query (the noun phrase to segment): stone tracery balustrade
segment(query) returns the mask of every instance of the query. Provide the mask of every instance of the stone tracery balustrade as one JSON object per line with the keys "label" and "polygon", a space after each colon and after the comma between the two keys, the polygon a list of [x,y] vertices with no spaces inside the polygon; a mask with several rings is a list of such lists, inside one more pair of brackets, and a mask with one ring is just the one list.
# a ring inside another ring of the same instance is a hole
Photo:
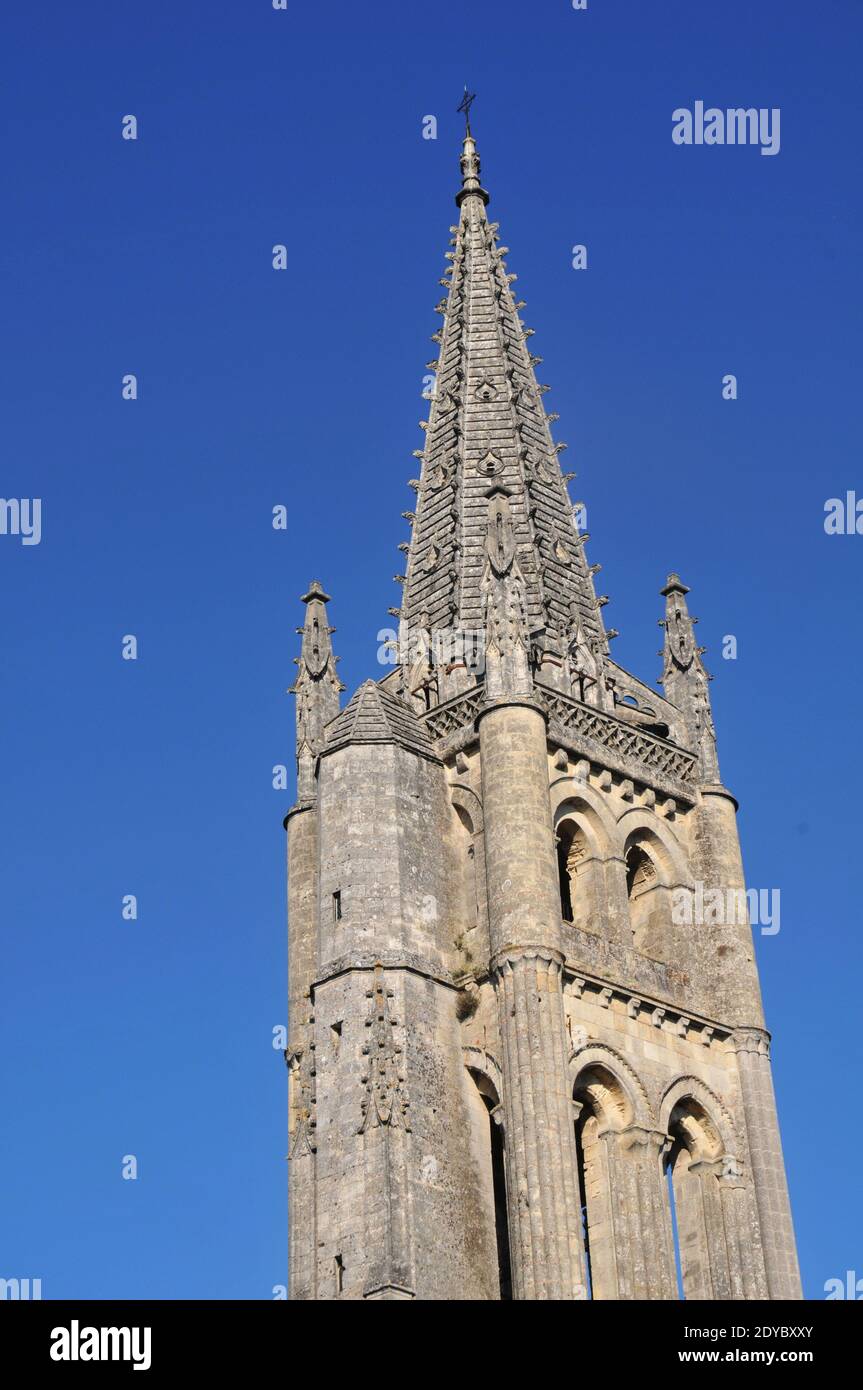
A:
{"label": "stone tracery balustrade", "polygon": [[638,762],[645,768],[684,783],[695,782],[696,754],[670,744],[657,736],[628,725],[612,716],[547,687],[538,685],[535,689],[551,720],[581,736],[590,739],[627,760]]}
{"label": "stone tracery balustrade", "polygon": [[467,728],[472,728],[485,696],[484,685],[477,685],[446,703],[431,710],[422,717],[431,737],[435,740],[440,740]]}
{"label": "stone tracery balustrade", "polygon": [[[630,763],[662,780],[673,790],[682,791],[691,802],[697,774],[696,755],[644,730],[635,728],[608,714],[551,688],[537,684],[534,691],[549,715],[550,732],[565,742],[574,736],[581,749],[586,740],[595,745],[597,755],[602,751],[615,756],[624,771]],[[471,729],[484,700],[484,687],[479,685],[421,716],[432,738],[438,742]]]}

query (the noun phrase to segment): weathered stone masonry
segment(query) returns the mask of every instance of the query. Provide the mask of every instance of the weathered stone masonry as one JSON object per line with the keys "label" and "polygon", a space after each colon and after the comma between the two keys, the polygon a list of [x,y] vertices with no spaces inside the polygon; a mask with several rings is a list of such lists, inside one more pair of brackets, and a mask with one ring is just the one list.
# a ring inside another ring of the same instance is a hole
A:
{"label": "weathered stone masonry", "polygon": [[467,130],[433,371],[435,378],[405,552],[398,661],[382,680],[365,682],[342,710],[325,592],[314,582],[308,592],[296,683],[298,795],[287,821],[289,877],[290,1281],[297,1299],[670,1299],[678,1296],[672,1202],[686,1299],[800,1298],[800,1285],[751,931],[746,920],[687,926],[672,909],[677,896],[699,884],[726,890],[745,887],[732,796],[721,784],[707,675],[680,579],[665,584],[663,696],[613,662],[583,533],[576,525],[535,366],[495,223],[489,223],[475,142]]}

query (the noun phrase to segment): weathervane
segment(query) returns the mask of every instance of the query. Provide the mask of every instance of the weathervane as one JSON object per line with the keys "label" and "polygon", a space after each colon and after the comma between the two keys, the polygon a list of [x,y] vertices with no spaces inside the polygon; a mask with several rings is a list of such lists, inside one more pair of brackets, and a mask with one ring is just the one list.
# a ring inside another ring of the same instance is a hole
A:
{"label": "weathervane", "polygon": [[467,86],[465,86],[463,99],[457,109],[458,112],[463,112],[465,116],[466,136],[471,137],[470,122],[470,108],[477,95],[468,92]]}

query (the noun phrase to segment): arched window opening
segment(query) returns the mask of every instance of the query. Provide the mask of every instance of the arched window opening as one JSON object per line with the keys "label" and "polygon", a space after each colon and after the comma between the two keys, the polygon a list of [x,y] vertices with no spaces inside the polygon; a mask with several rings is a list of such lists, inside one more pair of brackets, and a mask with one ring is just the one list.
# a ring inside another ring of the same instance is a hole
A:
{"label": "arched window opening", "polygon": [[490,1097],[483,1096],[489,1115],[489,1123],[495,1218],[495,1229],[498,1263],[498,1272],[501,1300],[512,1300],[511,1267],[505,1173],[504,1131],[492,1112],[496,1108]]}
{"label": "arched window opening", "polygon": [[458,849],[460,874],[459,931],[455,934],[459,936],[465,931],[469,931],[477,925],[478,915],[476,872],[473,825],[467,812],[460,806],[455,807],[458,823]]}
{"label": "arched window opening", "polygon": [[557,840],[557,853],[560,895],[561,915],[563,921],[571,923],[573,919],[571,885],[568,866],[568,858],[575,827],[570,823],[564,822]]}
{"label": "arched window opening", "polygon": [[674,1188],[673,1173],[675,1165],[679,1158],[679,1147],[675,1144],[669,1152],[665,1164],[665,1172],[670,1213],[676,1278],[679,1299],[685,1300],[686,1296],[682,1269],[680,1239]]}
{"label": "arched window opening", "polygon": [[600,1136],[609,1129],[622,1129],[631,1121],[631,1106],[623,1087],[610,1070],[599,1064],[587,1068],[580,1074],[573,1094],[576,1111],[575,1134],[587,1294],[590,1299],[605,1300],[619,1298],[617,1280],[611,1195],[612,1189],[609,1149]]}
{"label": "arched window opening", "polygon": [[587,891],[586,877],[583,872],[579,883],[579,874],[588,855],[588,843],[584,831],[575,821],[564,820],[558,829],[557,848],[561,917],[564,922],[583,924],[580,919],[585,916]]}
{"label": "arched window opening", "polygon": [[485,1156],[481,1178],[480,1202],[486,1219],[493,1226],[494,1244],[496,1255],[496,1283],[501,1301],[512,1300],[512,1281],[505,1166],[505,1136],[501,1120],[501,1107],[495,1088],[487,1076],[481,1072],[469,1069],[476,1089],[474,1094],[482,1110]]}
{"label": "arched window opening", "polygon": [[635,900],[656,883],[656,870],[650,857],[642,847],[636,844],[631,846],[626,855],[626,879],[627,895],[631,902]]}
{"label": "arched window opening", "polygon": [[588,1111],[582,1109],[575,1126],[580,1212],[580,1230],[583,1247],[587,1295],[588,1299],[594,1299],[590,1245],[590,1229],[588,1215],[587,1192],[587,1176],[586,1172],[583,1131],[586,1124],[594,1120]]}
{"label": "arched window opening", "polygon": [[689,1096],[677,1103],[671,1113],[668,1130],[671,1141],[665,1164],[679,1294],[682,1299],[708,1299],[725,1296],[726,1277],[723,1267],[727,1260],[723,1239],[717,1244],[713,1233],[722,1227],[721,1205],[714,1167],[722,1152],[722,1142],[716,1127],[699,1102]]}
{"label": "arched window opening", "polygon": [[674,944],[671,889],[669,885],[669,864],[667,852],[655,837],[646,832],[636,832],[637,836],[630,841],[624,852],[626,890],[628,898],[633,944],[637,950],[655,959],[669,961],[674,959]]}

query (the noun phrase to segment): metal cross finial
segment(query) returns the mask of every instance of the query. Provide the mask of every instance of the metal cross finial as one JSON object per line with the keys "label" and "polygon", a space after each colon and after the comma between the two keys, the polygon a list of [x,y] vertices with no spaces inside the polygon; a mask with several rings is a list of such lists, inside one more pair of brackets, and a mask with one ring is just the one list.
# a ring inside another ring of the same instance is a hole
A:
{"label": "metal cross finial", "polygon": [[457,109],[458,112],[463,112],[465,116],[466,135],[471,136],[470,123],[470,108],[476,97],[475,93],[472,94],[468,92],[467,86],[465,86],[463,99]]}

